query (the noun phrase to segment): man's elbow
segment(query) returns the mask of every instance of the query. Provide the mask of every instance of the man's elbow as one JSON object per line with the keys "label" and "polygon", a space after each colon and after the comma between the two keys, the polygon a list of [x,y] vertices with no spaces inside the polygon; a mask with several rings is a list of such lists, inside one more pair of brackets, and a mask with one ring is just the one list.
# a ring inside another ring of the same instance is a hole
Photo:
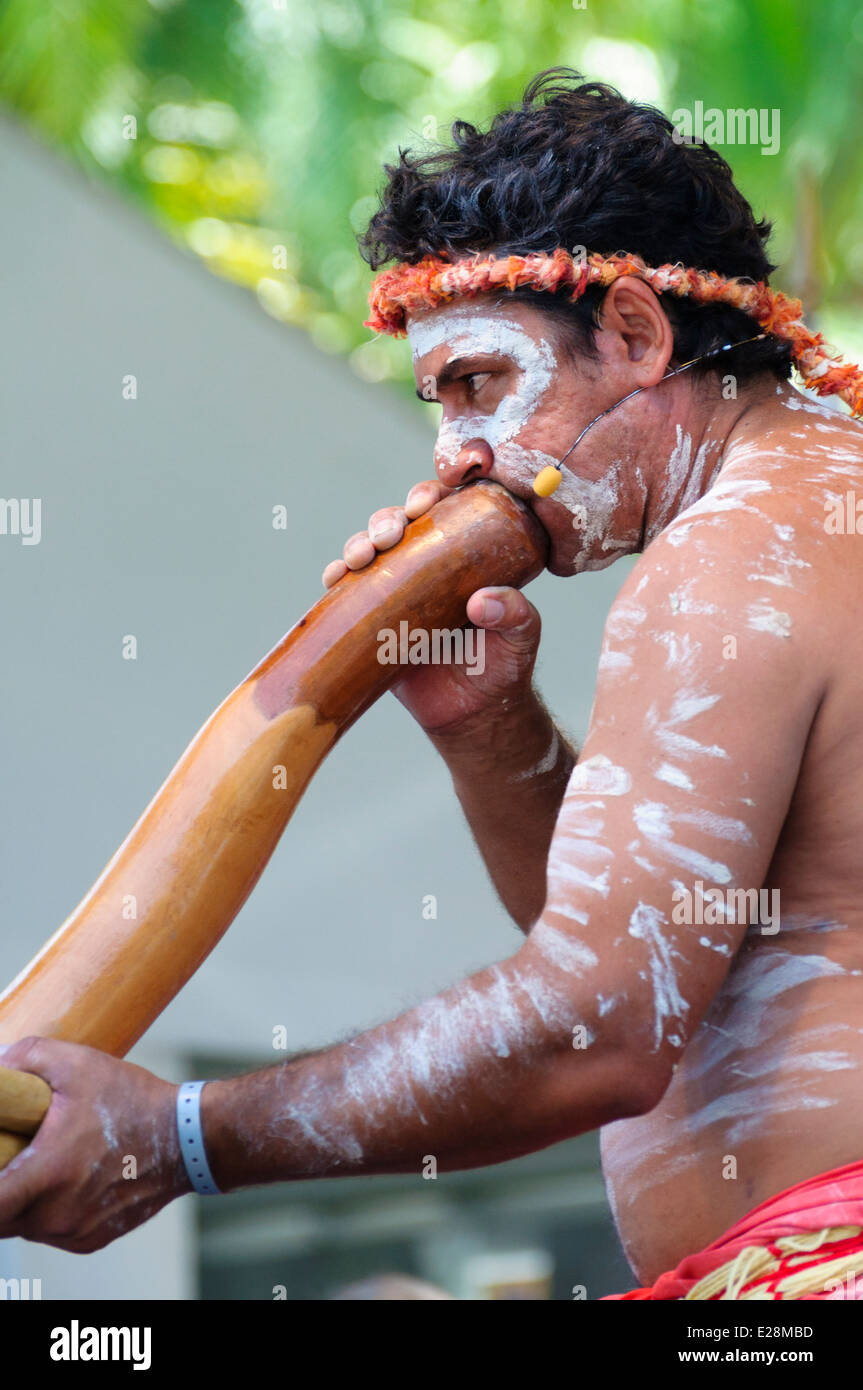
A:
{"label": "man's elbow", "polygon": [[620,1120],[646,1114],[660,1103],[671,1079],[673,1062],[667,1061],[660,1055],[638,1050],[612,1037],[600,1035],[592,1039],[584,1051],[569,1051],[568,1055],[559,1054],[549,1092],[559,1116],[565,1115],[568,1134],[572,1136]]}
{"label": "man's elbow", "polygon": [[629,1052],[622,1057],[619,1063],[615,1080],[615,1096],[618,1112],[616,1119],[632,1118],[649,1113],[661,1102],[670,1082],[672,1072],[671,1067],[663,1064],[656,1057],[634,1056]]}
{"label": "man's elbow", "polygon": [[630,992],[629,1009],[623,1010],[604,1040],[610,1056],[614,1090],[620,1111],[618,1119],[632,1118],[649,1113],[661,1102],[668,1088],[681,1050],[663,1039],[658,1042],[655,1035],[655,1018],[652,999],[644,1000],[644,1006],[636,990]]}
{"label": "man's elbow", "polygon": [[[640,988],[641,980],[627,981],[618,1007],[608,1010],[601,1007],[603,994],[598,990],[590,996],[573,997],[570,981],[561,979],[561,971],[550,972],[543,970],[555,998],[559,1023],[548,1035],[543,1067],[546,1083],[539,1086],[536,1098],[564,1119],[572,1135],[621,1119],[643,1115],[654,1109],[661,1101],[671,1081],[681,1050],[662,1039],[657,1047],[655,1009],[652,994]],[[535,943],[529,938],[519,954],[537,971],[536,956],[528,956]]]}

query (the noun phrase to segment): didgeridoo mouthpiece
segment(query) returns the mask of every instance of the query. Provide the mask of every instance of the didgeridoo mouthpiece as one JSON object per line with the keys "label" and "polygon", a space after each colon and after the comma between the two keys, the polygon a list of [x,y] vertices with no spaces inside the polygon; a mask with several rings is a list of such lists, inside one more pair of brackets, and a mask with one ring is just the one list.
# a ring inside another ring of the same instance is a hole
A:
{"label": "didgeridoo mouthpiece", "polygon": [[[84,1043],[122,1058],[213,950],[251,893],[312,775],[339,737],[394,681],[401,668],[380,662],[380,629],[455,629],[464,625],[466,599],[483,585],[523,586],[543,570],[549,538],[527,507],[499,485],[484,480],[456,491],[407,527],[403,539],[361,571],[347,574],[307,613],[220,706],[201,729],[92,888],[65,923],[0,996],[0,1044],[34,1034]],[[16,1132],[0,1137],[0,1167],[25,1144],[34,1104],[43,1108],[51,1092],[40,1079],[21,1072],[13,1085],[0,1067],[0,1129]]]}

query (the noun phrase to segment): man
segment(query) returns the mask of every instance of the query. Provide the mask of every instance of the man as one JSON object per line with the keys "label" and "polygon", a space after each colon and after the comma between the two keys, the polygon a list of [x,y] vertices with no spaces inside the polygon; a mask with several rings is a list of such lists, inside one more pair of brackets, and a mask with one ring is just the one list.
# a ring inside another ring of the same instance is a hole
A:
{"label": "man", "polygon": [[[565,577],[641,552],[607,619],[590,727],[577,761],[531,684],[540,617],[516,590],[481,590],[466,615],[488,633],[483,677],[441,667],[411,672],[398,691],[449,765],[461,803],[502,899],[526,937],[515,954],[405,1014],[343,1044],[203,1089],[201,1112],[205,1155],[219,1189],[300,1177],[420,1171],[427,1154],[444,1170],[499,1162],[600,1126],[610,1201],[631,1266],[656,1297],[735,1295],[758,1278],[778,1297],[846,1296],[863,1264],[863,1168],[856,1102],[862,1053],[863,925],[858,905],[863,727],[851,605],[863,575],[857,538],[825,525],[833,500],[860,486],[863,447],[856,423],[801,396],[788,382],[790,347],[738,308],[658,294],[640,274],[619,275],[576,300],[540,286],[429,297],[409,268],[441,254],[471,275],[476,257],[583,248],[765,281],[767,223],[757,223],[722,160],[706,147],[682,145],[661,113],[627,104],[614,90],[551,71],[483,133],[457,122],[455,148],[427,158],[402,153],[363,244],[373,267],[393,258],[409,265],[400,314],[412,345],[418,394],[443,404],[434,482],[413,488],[404,507],[379,511],[324,574],[327,585],[397,541],[405,522],[454,486],[488,475],[531,504],[551,539],[549,569]],[[173,1125],[176,1088],[143,1070],[70,1045],[25,1040],[0,1060],[44,1075],[56,1095],[37,1139],[0,1177],[0,1237],[19,1234],[78,1251],[97,1249],[189,1188]],[[540,499],[533,480],[560,464],[561,487]],[[726,353],[671,376],[685,362],[739,342]],[[121,1155],[137,1157],[138,1180],[123,1181]],[[382,289],[374,325],[386,325]]]}

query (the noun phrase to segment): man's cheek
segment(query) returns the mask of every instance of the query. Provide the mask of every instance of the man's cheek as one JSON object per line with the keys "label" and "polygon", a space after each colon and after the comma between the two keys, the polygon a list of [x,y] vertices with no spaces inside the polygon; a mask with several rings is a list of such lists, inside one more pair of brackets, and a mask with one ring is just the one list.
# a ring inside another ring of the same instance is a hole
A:
{"label": "man's cheek", "polygon": [[533,445],[516,441],[509,441],[494,447],[495,476],[506,486],[512,484],[514,491],[522,490],[532,491],[533,478],[547,465],[557,460],[540,448]]}

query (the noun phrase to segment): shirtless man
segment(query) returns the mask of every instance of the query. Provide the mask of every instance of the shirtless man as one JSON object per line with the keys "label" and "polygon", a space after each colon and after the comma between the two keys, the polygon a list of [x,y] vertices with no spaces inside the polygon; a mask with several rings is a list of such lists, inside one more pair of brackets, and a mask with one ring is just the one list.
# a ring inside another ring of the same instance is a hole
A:
{"label": "shirtless man", "polygon": [[[541,312],[510,303],[440,308],[416,322],[418,382],[459,353],[458,380],[438,388],[444,411],[436,458],[439,481],[416,485],[403,508],[381,509],[324,574],[330,584],[399,538],[404,524],[469,476],[490,476],[533,505],[553,541],[549,569],[572,575],[649,543],[611,608],[606,624],[590,728],[577,764],[530,684],[540,615],[518,590],[482,590],[471,599],[467,614],[487,631],[485,676],[468,678],[451,668],[418,668],[397,691],[449,764],[461,802],[504,904],[533,944],[572,975],[578,1016],[601,1039],[612,1020],[628,1035],[633,1082],[645,1084],[643,1112],[604,1125],[603,1168],[621,1239],[638,1277],[650,1282],[784,1187],[860,1158],[855,1106],[863,1055],[863,924],[854,896],[861,814],[846,779],[863,760],[863,716],[853,660],[853,594],[863,579],[860,548],[852,536],[827,534],[825,504],[863,477],[861,427],[768,377],[725,404],[680,379],[643,400],[638,424],[610,419],[580,463],[587,485],[539,502],[531,493],[523,457],[535,448],[553,456],[567,447],[565,420],[582,420],[642,381],[658,382],[667,366],[667,322],[651,290],[629,278],[610,287],[602,307],[602,396],[559,367],[553,401],[537,409],[513,446],[496,449],[493,467],[450,432],[466,414],[493,412],[518,386],[519,366],[507,352],[482,350],[503,323],[522,336],[523,353],[549,339]],[[572,515],[622,462],[619,497],[592,546],[582,549]],[[766,889],[752,915],[734,921],[734,890]],[[680,922],[687,897],[708,899]],[[492,619],[482,607],[490,597],[503,605]]]}
{"label": "shirtless man", "polygon": [[[707,1245],[729,1236],[707,1273],[742,1248],[732,1228],[757,1206],[796,1184],[772,1228],[750,1222],[748,1246],[821,1231],[863,1272],[863,1177],[856,1103],[863,1055],[863,927],[855,893],[862,814],[856,791],[863,746],[852,600],[863,584],[860,544],[828,523],[834,502],[861,485],[863,437],[856,422],[799,394],[775,363],[747,372],[731,391],[726,369],[664,377],[681,360],[666,304],[642,278],[626,275],[603,291],[594,355],[575,353],[565,318],[519,292],[488,292],[405,313],[419,395],[442,403],[435,481],[412,488],[404,507],[380,510],[324,574],[328,585],[398,540],[406,520],[434,505],[443,490],[488,475],[530,504],[551,538],[550,570],[567,577],[640,553],[608,616],[589,731],[577,761],[531,684],[540,616],[518,591],[482,589],[468,604],[468,619],[488,632],[482,677],[445,667],[412,670],[397,691],[448,763],[459,799],[503,901],[526,937],[514,954],[405,1014],[345,1043],[203,1090],[202,1130],[212,1175],[221,1189],[309,1176],[418,1171],[431,1153],[442,1170],[499,1162],[601,1126],[607,1187],[625,1250],[639,1280],[650,1284]],[[191,1187],[179,1159],[172,1114],[177,1088],[138,1068],[71,1045],[33,1040],[6,1049],[1,1061],[42,1073],[56,1094],[36,1141],[0,1176],[0,1237],[18,1234],[78,1251],[97,1249]],[[632,113],[621,98],[578,89],[544,120]],[[597,424],[564,464],[560,489],[541,500],[532,481],[596,415],[639,390]],[[760,889],[779,896],[781,918],[749,910]],[[122,1181],[121,1154],[137,1155],[138,1181]]]}

